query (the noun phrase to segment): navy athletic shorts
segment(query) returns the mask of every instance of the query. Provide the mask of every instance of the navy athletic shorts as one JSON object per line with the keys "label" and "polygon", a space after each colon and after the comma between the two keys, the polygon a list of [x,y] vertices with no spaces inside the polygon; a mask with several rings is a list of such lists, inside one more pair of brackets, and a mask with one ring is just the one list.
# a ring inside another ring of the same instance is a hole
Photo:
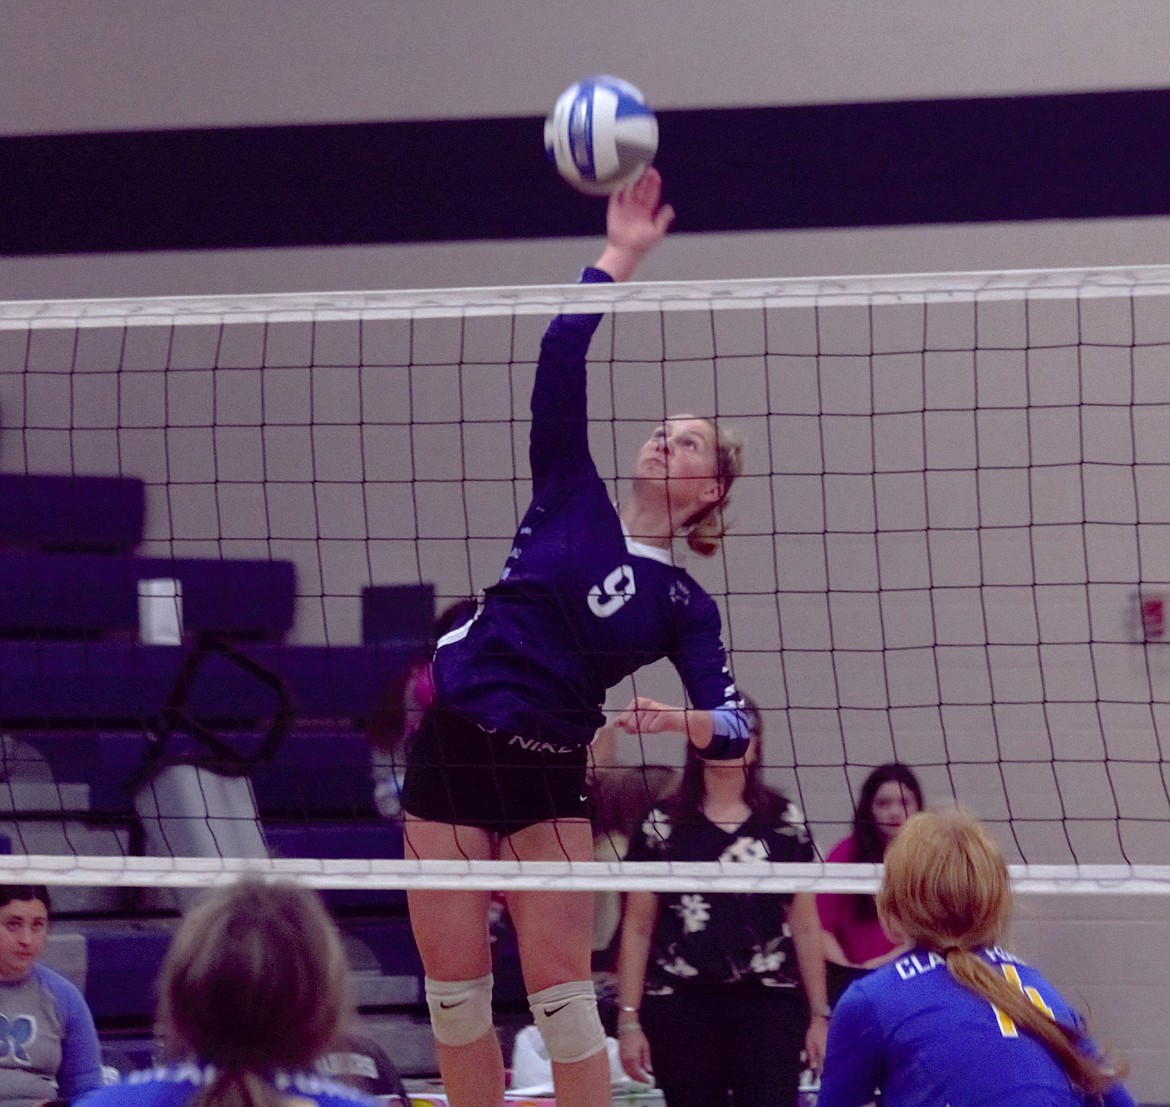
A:
{"label": "navy athletic shorts", "polygon": [[401,807],[411,815],[434,822],[475,827],[505,836],[535,824],[556,819],[590,818],[592,806],[587,785],[587,747],[553,744],[489,729],[436,705],[427,711],[413,739],[407,757]]}

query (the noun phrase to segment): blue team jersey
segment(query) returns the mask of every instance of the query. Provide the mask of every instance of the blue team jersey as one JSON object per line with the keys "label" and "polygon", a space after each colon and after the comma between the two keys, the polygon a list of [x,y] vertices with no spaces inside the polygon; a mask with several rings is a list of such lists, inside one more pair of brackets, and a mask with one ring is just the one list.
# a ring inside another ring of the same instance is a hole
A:
{"label": "blue team jersey", "polygon": [[[121,1083],[94,1091],[77,1101],[77,1107],[184,1107],[215,1079],[215,1067],[195,1062],[158,1067],[128,1074]],[[275,1073],[270,1078],[273,1089],[303,1107],[373,1107],[375,1099],[349,1086],[317,1073]]]}
{"label": "blue team jersey", "polygon": [[[602,706],[607,690],[640,668],[666,656],[676,666],[693,706],[705,710],[743,707],[727,666],[718,609],[709,595],[673,560],[670,551],[630,541],[591,458],[587,435],[586,355],[600,315],[562,315],[552,321],[542,342],[533,393],[530,449],[533,495],[498,583],[487,590],[475,619],[442,638],[434,662],[439,699],[449,708],[478,723],[561,749],[587,744],[604,721]],[[582,279],[595,282],[609,277],[590,268]]]}
{"label": "blue team jersey", "polygon": [[[872,1102],[874,1089],[881,1087],[884,1107],[1080,1107],[1090,1101],[1071,1084],[1063,1069],[1042,1044],[1022,1031],[991,1004],[954,980],[939,955],[918,949],[849,986],[832,1015],[818,1107],[855,1107]],[[1066,1026],[1079,1027],[1079,1018],[1041,974],[997,946],[980,953],[1035,1003]],[[1115,1085],[1103,1098],[1107,1107],[1133,1107],[1134,1101],[1122,1085]]]}

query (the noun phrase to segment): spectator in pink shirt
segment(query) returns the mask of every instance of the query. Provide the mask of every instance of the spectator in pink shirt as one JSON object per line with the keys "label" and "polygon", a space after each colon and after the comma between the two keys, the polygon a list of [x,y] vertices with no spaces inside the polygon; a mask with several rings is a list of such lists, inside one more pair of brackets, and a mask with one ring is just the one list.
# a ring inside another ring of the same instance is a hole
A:
{"label": "spectator in pink shirt", "polygon": [[[824,934],[824,951],[827,964],[830,1002],[834,1003],[845,987],[855,979],[895,958],[904,948],[886,935],[878,918],[874,897],[867,894],[822,894],[817,896],[817,906]],[[888,763],[875,768],[863,783],[854,816],[852,833],[833,847],[825,861],[845,863],[881,863],[888,847],[909,817],[923,810],[923,795],[920,783],[912,769],[902,763]]]}

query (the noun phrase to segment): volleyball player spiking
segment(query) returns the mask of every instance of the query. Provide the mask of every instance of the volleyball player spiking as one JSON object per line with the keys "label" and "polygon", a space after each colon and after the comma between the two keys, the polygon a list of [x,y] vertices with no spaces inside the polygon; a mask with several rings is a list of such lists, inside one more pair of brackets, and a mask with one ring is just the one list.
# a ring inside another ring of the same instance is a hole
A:
{"label": "volleyball player spiking", "polygon": [[[748,744],[748,721],[727,665],[717,605],[677,563],[676,538],[705,555],[717,552],[730,488],[741,468],[739,439],[705,419],[685,414],[666,419],[639,450],[628,496],[615,508],[589,454],[586,407],[586,355],[600,315],[557,316],[543,338],[532,398],[531,467],[534,493],[498,582],[488,589],[474,618],[441,638],[435,659],[437,700],[424,718],[409,754],[403,798],[408,853],[424,859],[592,860],[593,852],[586,784],[587,746],[602,723],[605,692],[638,669],[665,656],[676,666],[692,706],[688,709],[638,697],[617,717],[616,727],[632,733],[681,732],[704,757],[739,757]],[[605,1044],[590,973],[592,897],[580,892],[522,891],[508,893],[531,1009],[552,1060],[560,1107],[608,1107],[610,1082]],[[491,962],[486,923],[489,893],[476,891],[410,891],[411,922],[426,971],[426,990],[441,1072],[452,1107],[496,1107],[503,1099],[503,1062],[491,1024]],[[588,283],[626,280],[666,233],[675,213],[661,202],[662,178],[652,169],[608,201],[606,248],[581,279]]]}

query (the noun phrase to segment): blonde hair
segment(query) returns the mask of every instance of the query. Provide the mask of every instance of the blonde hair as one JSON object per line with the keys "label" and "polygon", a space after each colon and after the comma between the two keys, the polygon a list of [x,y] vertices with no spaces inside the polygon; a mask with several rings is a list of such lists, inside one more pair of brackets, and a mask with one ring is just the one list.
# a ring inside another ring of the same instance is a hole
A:
{"label": "blonde hair", "polygon": [[170,1059],[196,1060],[216,1067],[216,1078],[194,1100],[195,1107],[274,1107],[282,1101],[266,1078],[275,1070],[305,1070],[338,1039],[350,1014],[349,968],[337,929],[316,892],[289,882],[268,883],[249,878],[209,893],[185,916],[166,955],[160,975],[157,1032]]}
{"label": "blonde hair", "polygon": [[710,557],[718,552],[729,525],[728,509],[730,504],[730,491],[734,482],[743,472],[744,439],[738,431],[721,427],[714,419],[704,418],[715,430],[716,477],[720,492],[719,498],[691,516],[684,525],[688,548],[701,556]]}
{"label": "blonde hair", "polygon": [[1023,992],[974,952],[980,947],[1002,942],[1012,917],[1013,895],[1007,866],[999,846],[984,826],[967,812],[954,810],[925,812],[911,816],[884,854],[885,875],[877,899],[878,914],[887,928],[898,932],[906,939],[943,956],[949,973],[957,982],[988,1001],[1047,1048],[1075,1084],[1085,1091],[1096,1095],[1112,1085],[1123,1075],[1123,1067],[1085,1054],[1081,1034],[1058,1023],[1030,1001]]}

